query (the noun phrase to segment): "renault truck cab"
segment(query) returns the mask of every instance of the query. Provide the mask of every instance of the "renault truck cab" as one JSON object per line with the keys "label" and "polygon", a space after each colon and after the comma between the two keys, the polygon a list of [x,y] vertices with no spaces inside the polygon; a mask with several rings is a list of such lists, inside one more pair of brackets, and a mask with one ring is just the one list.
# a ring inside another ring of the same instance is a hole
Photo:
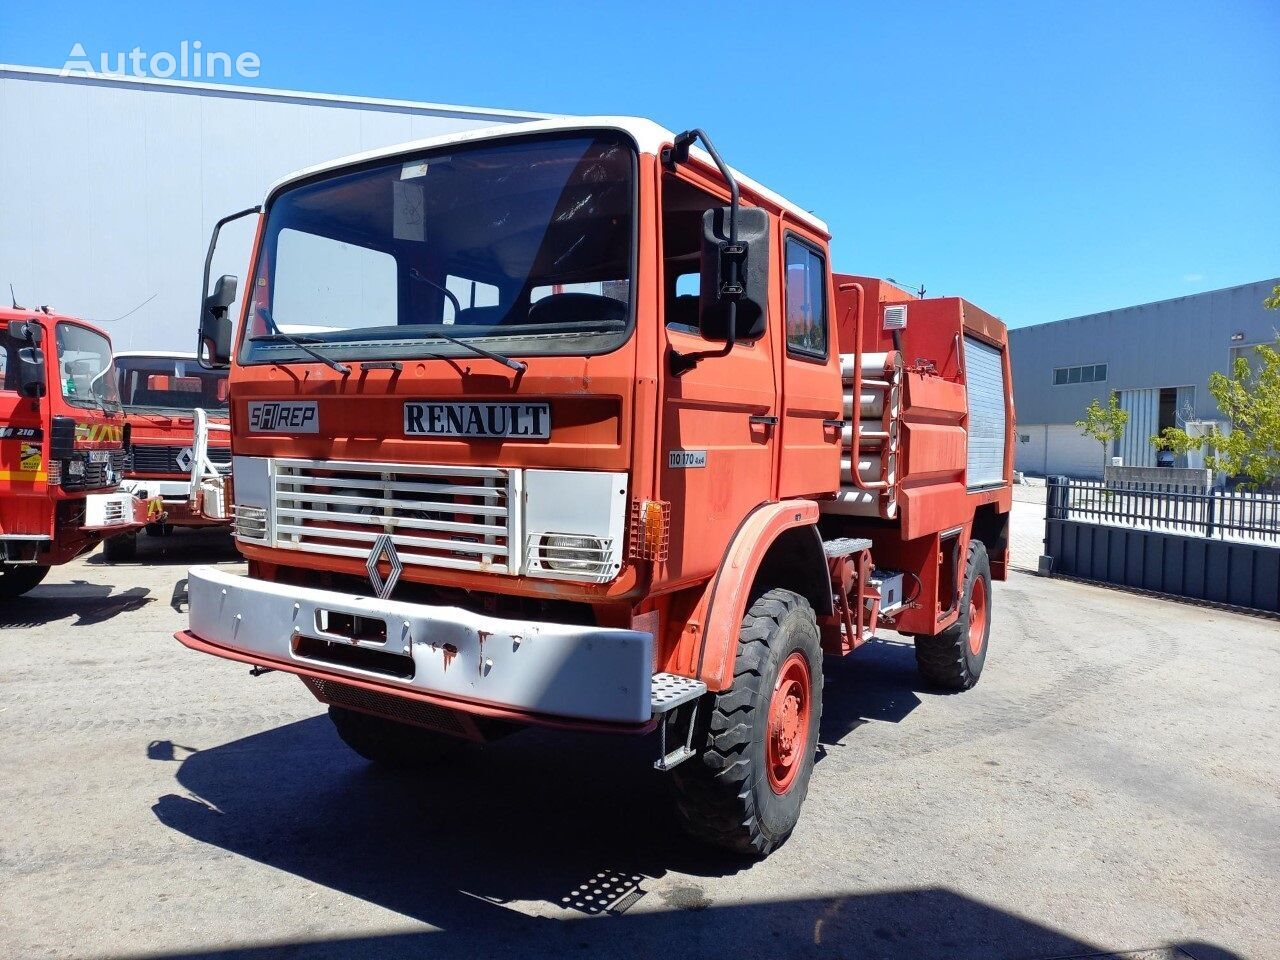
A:
{"label": "renault truck cab", "polygon": [[[227,371],[202,369],[193,354],[167,351],[138,351],[117,353],[115,363],[121,402],[131,431],[131,443],[125,463],[123,487],[138,496],[158,499],[164,504],[165,520],[151,522],[144,528],[148,536],[167,536],[176,528],[230,527],[228,521],[209,518],[192,507],[192,468],[195,457],[196,410],[204,410],[209,424],[227,424]],[[225,430],[208,433],[207,455],[220,472],[229,473],[231,464],[229,435]],[[104,545],[104,554],[112,561],[130,560],[137,554],[136,532],[115,538]]]}

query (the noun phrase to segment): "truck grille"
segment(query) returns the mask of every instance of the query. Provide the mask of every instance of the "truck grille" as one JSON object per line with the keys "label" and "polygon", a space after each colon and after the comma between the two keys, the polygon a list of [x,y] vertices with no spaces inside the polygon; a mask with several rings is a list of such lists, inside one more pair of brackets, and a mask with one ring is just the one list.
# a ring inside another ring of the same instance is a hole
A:
{"label": "truck grille", "polygon": [[61,486],[66,490],[90,490],[99,488],[116,486],[123,471],[125,462],[125,454],[123,450],[118,449],[110,451],[110,463],[89,462],[87,454],[77,454],[73,459],[83,461],[83,473],[75,477],[67,465],[63,464]]}
{"label": "truck grille", "polygon": [[[126,464],[126,469],[131,472],[144,473],[162,473],[186,475],[190,472],[191,446],[163,445],[136,445],[131,448]],[[207,450],[210,460],[219,467],[229,467],[231,463],[231,452],[229,447],[211,447]]]}
{"label": "truck grille", "polygon": [[502,468],[365,463],[275,459],[272,483],[272,539],[275,547],[365,559],[379,534],[390,534],[402,564],[502,573],[511,572],[513,549],[519,545],[520,498],[513,486],[520,473]]}

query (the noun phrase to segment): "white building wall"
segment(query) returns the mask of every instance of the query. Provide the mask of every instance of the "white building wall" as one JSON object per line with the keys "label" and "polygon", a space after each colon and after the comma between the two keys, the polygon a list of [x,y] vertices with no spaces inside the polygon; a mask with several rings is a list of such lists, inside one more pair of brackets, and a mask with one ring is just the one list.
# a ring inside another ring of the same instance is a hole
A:
{"label": "white building wall", "polygon": [[[212,225],[222,216],[259,203],[269,183],[299,168],[360,151],[459,130],[539,118],[538,114],[123,78],[59,77],[56,71],[0,66],[0,125],[5,142],[0,151],[0,292],[12,283],[20,304],[49,304],[64,312],[104,323],[118,349],[193,349],[204,255]],[[212,274],[231,273],[246,279],[252,220],[233,224],[224,231]],[[107,324],[149,300],[125,319]]]}

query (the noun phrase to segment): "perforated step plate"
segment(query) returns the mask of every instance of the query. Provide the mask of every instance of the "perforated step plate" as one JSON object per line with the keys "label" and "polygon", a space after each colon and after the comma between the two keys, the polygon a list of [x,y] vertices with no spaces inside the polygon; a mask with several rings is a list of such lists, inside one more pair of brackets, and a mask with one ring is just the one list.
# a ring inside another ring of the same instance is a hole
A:
{"label": "perforated step plate", "polygon": [[707,690],[706,684],[702,681],[668,673],[653,674],[651,699],[653,715],[665,713],[704,694]]}

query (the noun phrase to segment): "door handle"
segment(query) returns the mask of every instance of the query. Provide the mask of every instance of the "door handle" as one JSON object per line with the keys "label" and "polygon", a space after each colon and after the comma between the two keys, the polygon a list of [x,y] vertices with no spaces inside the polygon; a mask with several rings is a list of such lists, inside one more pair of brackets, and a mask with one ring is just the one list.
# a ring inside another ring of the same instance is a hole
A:
{"label": "door handle", "polygon": [[776,426],[780,420],[777,416],[767,415],[751,415],[749,423],[755,425]]}

